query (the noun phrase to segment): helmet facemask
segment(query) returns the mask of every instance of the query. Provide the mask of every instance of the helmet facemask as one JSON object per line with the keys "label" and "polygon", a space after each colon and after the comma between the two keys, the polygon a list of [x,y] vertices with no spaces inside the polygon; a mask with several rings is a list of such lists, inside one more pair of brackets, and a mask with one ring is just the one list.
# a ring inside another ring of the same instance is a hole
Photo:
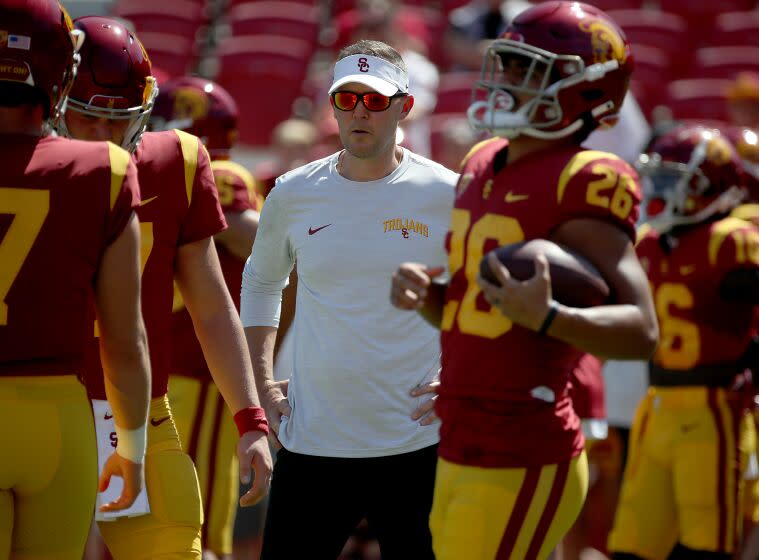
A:
{"label": "helmet facemask", "polygon": [[744,190],[738,185],[732,185],[701,208],[697,208],[697,200],[708,199],[712,184],[700,168],[706,157],[708,143],[712,137],[705,135],[703,140],[695,147],[688,163],[682,163],[671,161],[663,161],[659,154],[641,154],[635,167],[640,172],[646,203],[647,221],[652,228],[661,233],[666,233],[676,227],[700,223],[717,214],[726,212],[738,205],[744,197]]}
{"label": "helmet facemask", "polygon": [[[474,85],[472,102],[467,112],[468,119],[476,130],[488,130],[500,137],[513,138],[522,135],[544,139],[557,139],[566,137],[578,131],[583,126],[583,119],[579,118],[561,129],[556,129],[564,117],[560,97],[563,89],[584,82],[591,82],[602,78],[605,74],[618,68],[619,64],[615,59],[586,67],[582,57],[574,55],[560,55],[517,41],[507,39],[494,41],[485,55],[480,80]],[[594,117],[610,110],[608,101],[591,110]],[[520,107],[517,100],[520,96],[524,100]]]}
{"label": "helmet facemask", "polygon": [[60,123],[63,122],[65,113],[69,99],[68,96],[75,81],[78,67],[81,61],[81,57],[79,51],[85,39],[85,35],[83,31],[77,29],[73,29],[69,32],[73,47],[73,60],[71,65],[65,72],[61,83],[62,87],[60,92],[58,86],[54,86],[51,93],[54,101],[54,105],[43,126],[43,134],[47,135],[58,128]]}
{"label": "helmet facemask", "polygon": [[[146,76],[145,81],[145,87],[143,91],[143,101],[142,105],[126,108],[116,108],[112,107],[114,99],[122,98],[112,98],[106,95],[95,95],[87,103],[71,98],[67,101],[69,109],[90,117],[114,120],[130,120],[120,146],[130,152],[134,152],[141,138],[147,127],[150,116],[158,91],[157,83],[153,76]],[[64,119],[59,119],[58,128],[59,133],[70,137]]]}

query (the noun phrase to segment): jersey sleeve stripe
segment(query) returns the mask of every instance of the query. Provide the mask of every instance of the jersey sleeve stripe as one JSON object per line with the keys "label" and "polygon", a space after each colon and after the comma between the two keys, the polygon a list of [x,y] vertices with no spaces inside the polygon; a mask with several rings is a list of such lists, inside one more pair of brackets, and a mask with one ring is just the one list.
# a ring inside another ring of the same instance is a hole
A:
{"label": "jersey sleeve stripe", "polygon": [[191,203],[194,180],[198,163],[199,139],[196,137],[180,130],[174,130],[179,138],[183,156],[184,163],[185,183],[188,205]]}
{"label": "jersey sleeve stripe", "polygon": [[460,166],[462,169],[469,159],[478,151],[487,145],[496,142],[502,141],[502,139],[498,137],[493,137],[481,141],[472,146],[466,155],[465,155],[460,164]]}
{"label": "jersey sleeve stripe", "polygon": [[601,151],[589,150],[577,153],[564,168],[560,176],[557,193],[557,202],[561,203],[564,193],[569,182],[573,177],[591,161],[601,159],[619,159],[612,154]]}
{"label": "jersey sleeve stripe", "polygon": [[121,190],[126,174],[131,155],[128,152],[112,143],[108,141],[110,167],[111,171],[110,194],[110,209],[113,210]]}

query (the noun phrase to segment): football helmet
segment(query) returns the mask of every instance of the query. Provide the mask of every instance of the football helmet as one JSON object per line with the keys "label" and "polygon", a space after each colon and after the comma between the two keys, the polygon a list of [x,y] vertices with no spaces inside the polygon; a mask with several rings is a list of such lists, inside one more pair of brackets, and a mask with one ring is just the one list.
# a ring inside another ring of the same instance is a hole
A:
{"label": "football helmet", "polygon": [[745,184],[745,172],[735,148],[719,130],[696,125],[685,125],[665,133],[653,142],[647,153],[641,155],[636,165],[643,182],[648,225],[663,234],[677,226],[700,223],[715,215],[727,212],[742,202],[746,195]]}
{"label": "football helmet", "polygon": [[751,128],[737,126],[727,127],[725,132],[728,137],[735,147],[743,165],[746,174],[748,194],[748,198],[752,201],[759,202],[759,132]]}
{"label": "football helmet", "polygon": [[47,127],[53,127],[65,110],[67,96],[73,82],[79,61],[78,53],[83,37],[80,31],[76,31],[65,8],[56,0],[0,0],[0,77],[0,82],[29,85],[44,95],[43,114]]}
{"label": "football helmet", "polygon": [[600,9],[580,2],[552,1],[539,4],[520,13],[510,24],[501,36],[492,43],[485,54],[480,78],[473,87],[472,102],[466,113],[474,129],[487,130],[498,136],[512,138],[522,135],[544,139],[564,138],[580,130],[585,125],[591,130],[600,125],[613,126],[616,122],[628,85],[633,66],[633,59],[628,41],[620,27]]}
{"label": "football helmet", "polygon": [[187,76],[173,79],[162,85],[151,116],[151,125],[153,129],[160,130],[175,128],[184,130],[201,138],[213,160],[228,157],[230,149],[235,145],[237,138],[238,107],[231,95],[222,87],[215,82],[199,77]]}
{"label": "football helmet", "polygon": [[[151,110],[158,91],[156,80],[152,75],[150,60],[143,46],[133,32],[116,20],[98,16],[87,16],[74,20],[75,28],[84,31],[85,39],[81,49],[81,63],[69,99],[69,109],[97,118],[116,119],[128,119],[130,123],[124,136],[122,147],[133,152],[147,125]],[[58,127],[61,133],[69,135],[62,118]]]}

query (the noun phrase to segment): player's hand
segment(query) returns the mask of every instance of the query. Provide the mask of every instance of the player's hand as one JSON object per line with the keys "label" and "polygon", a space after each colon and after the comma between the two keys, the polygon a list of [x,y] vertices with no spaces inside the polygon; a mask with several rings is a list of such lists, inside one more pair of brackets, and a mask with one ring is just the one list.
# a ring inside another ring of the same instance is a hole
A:
{"label": "player's hand", "polygon": [[287,392],[289,385],[288,379],[282,381],[274,381],[264,386],[259,392],[261,404],[265,411],[270,430],[269,435],[272,444],[277,449],[282,447],[278,437],[282,416],[290,417],[292,410],[287,397]]}
{"label": "player's hand", "polygon": [[412,414],[411,418],[414,420],[419,420],[419,424],[425,426],[430,425],[438,420],[434,407],[440,382],[436,380],[425,383],[413,388],[410,394],[414,397],[420,397],[424,395],[429,395],[429,397],[423,400],[417,408]]}
{"label": "player's hand", "polygon": [[403,310],[416,310],[421,308],[425,305],[429,287],[433,279],[441,275],[445,271],[444,267],[428,267],[420,263],[413,263],[407,262],[400,265],[392,277],[390,298],[392,305]]}
{"label": "player's hand", "polygon": [[244,507],[254,505],[266,496],[269,490],[273,467],[273,463],[266,436],[263,432],[256,430],[245,432],[240,438],[237,448],[237,453],[239,461],[240,480],[242,484],[250,484],[252,474],[252,486],[239,500],[240,506]]}
{"label": "player's hand", "polygon": [[524,282],[512,278],[508,270],[499,260],[495,254],[491,253],[488,257],[488,263],[495,276],[500,282],[501,286],[490,283],[478,274],[477,281],[486,299],[492,306],[497,308],[514,322],[523,326],[538,331],[549,311],[552,298],[551,280],[547,258],[542,253],[535,256],[535,274]]}
{"label": "player's hand", "polygon": [[98,491],[103,492],[108,488],[112,476],[118,476],[122,478],[124,482],[122,492],[119,498],[115,501],[105,504],[100,507],[100,512],[105,512],[122,510],[131,506],[144,486],[144,471],[142,463],[135,463],[127,459],[122,457],[115,451],[106,461],[99,479],[98,486]]}

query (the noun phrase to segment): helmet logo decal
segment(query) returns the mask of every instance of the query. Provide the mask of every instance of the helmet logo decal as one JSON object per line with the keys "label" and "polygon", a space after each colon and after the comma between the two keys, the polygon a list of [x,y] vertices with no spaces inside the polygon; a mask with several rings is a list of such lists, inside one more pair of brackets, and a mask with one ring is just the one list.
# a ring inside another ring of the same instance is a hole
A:
{"label": "helmet logo decal", "polygon": [[608,22],[598,19],[580,22],[580,29],[585,32],[590,34],[594,60],[595,63],[603,63],[612,60],[616,60],[623,64],[626,61],[627,55],[624,42],[619,35]]}
{"label": "helmet logo decal", "polygon": [[30,80],[31,73],[29,67],[26,62],[10,59],[0,59],[0,79],[25,83],[33,86],[33,81]]}
{"label": "helmet logo decal", "polygon": [[156,87],[156,79],[152,76],[148,76],[145,78],[146,82],[145,88],[143,89],[142,104],[144,106],[153,99],[154,91]]}
{"label": "helmet logo decal", "polygon": [[208,97],[201,92],[193,88],[187,87],[181,87],[176,90],[174,97],[173,111],[174,115],[173,119],[187,119],[198,120],[204,118],[208,114],[209,108],[209,102]]}
{"label": "helmet logo decal", "polygon": [[706,156],[706,160],[718,166],[725,165],[731,161],[731,151],[729,145],[720,137],[716,136],[710,139],[706,147],[707,151]]}
{"label": "helmet logo decal", "polygon": [[365,73],[369,72],[369,64],[367,59],[368,58],[362,57],[358,59],[358,64],[357,64],[359,71]]}
{"label": "helmet logo decal", "polygon": [[524,42],[524,38],[522,34],[514,31],[505,31],[500,38],[505,40],[509,40],[517,42]]}

